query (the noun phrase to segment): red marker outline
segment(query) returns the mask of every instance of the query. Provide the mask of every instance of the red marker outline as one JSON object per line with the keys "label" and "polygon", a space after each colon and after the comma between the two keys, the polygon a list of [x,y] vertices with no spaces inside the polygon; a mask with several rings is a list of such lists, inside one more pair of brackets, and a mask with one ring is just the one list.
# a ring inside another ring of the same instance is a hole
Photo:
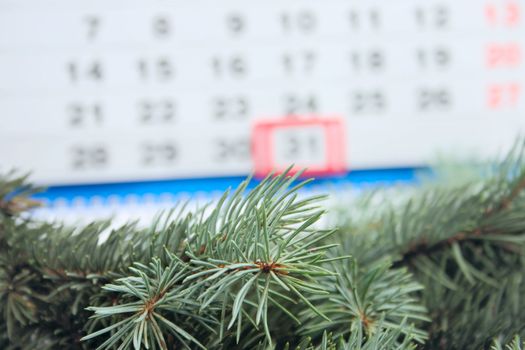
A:
{"label": "red marker outline", "polygon": [[[290,115],[277,119],[269,119],[257,120],[253,128],[252,141],[252,154],[254,165],[254,174],[259,177],[264,176],[272,171],[281,172],[286,169],[276,166],[274,157],[275,151],[273,137],[275,130],[286,128],[295,128],[303,126],[320,126],[323,128],[325,135],[326,162],[324,166],[308,167],[304,174],[306,176],[325,176],[342,174],[347,172],[346,160],[345,137],[345,129],[343,119],[339,117],[325,117],[317,115],[300,116],[294,115]],[[291,174],[299,171],[303,165],[299,164],[293,167]]]}

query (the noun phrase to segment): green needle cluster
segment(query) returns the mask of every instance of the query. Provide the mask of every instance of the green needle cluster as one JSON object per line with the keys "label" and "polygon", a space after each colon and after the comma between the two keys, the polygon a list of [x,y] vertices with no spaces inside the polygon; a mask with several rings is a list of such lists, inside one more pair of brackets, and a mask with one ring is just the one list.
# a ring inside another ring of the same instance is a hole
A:
{"label": "green needle cluster", "polygon": [[36,346],[40,349],[302,349],[306,350],[387,349],[522,349],[525,332],[525,185],[525,149],[522,141],[503,160],[459,174],[470,174],[465,178],[437,177],[416,187],[380,190],[363,194],[358,201],[345,201],[334,208],[326,204],[324,196],[307,196],[299,190],[312,180],[299,181],[300,174],[270,175],[253,186],[250,178],[209,205],[191,211],[185,203],[159,215],[147,228],[132,222],[117,228],[108,220],[74,227],[55,222],[41,222],[30,216],[30,209],[39,204],[31,197],[37,190],[24,177],[11,172],[0,177],[0,348],[8,350],[30,349]]}

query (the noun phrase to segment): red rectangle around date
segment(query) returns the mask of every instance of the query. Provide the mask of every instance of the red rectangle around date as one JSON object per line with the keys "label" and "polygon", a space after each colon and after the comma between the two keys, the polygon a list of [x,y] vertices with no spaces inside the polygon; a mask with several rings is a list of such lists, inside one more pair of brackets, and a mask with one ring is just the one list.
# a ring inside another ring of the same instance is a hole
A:
{"label": "red rectangle around date", "polygon": [[252,136],[252,152],[254,164],[254,171],[257,176],[266,176],[270,171],[281,172],[293,164],[292,173],[306,168],[304,175],[328,176],[346,173],[345,130],[342,118],[311,116],[306,117],[288,116],[280,119],[260,120],[255,123]]}

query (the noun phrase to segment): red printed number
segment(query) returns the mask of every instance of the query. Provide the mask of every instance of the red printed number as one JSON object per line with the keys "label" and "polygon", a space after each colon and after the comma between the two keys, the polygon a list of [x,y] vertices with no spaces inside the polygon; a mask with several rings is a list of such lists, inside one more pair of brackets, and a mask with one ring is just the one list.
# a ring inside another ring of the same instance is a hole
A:
{"label": "red printed number", "polygon": [[264,176],[272,171],[281,172],[293,164],[292,172],[307,168],[305,175],[331,175],[346,172],[345,157],[344,127],[340,118],[325,118],[313,117],[306,119],[288,117],[282,119],[256,122],[253,131],[253,157],[256,176]]}
{"label": "red printed number", "polygon": [[519,4],[514,2],[509,2],[505,4],[489,4],[485,6],[485,16],[486,20],[490,25],[497,26],[513,27],[520,23],[521,15],[521,9]]}
{"label": "red printed number", "polygon": [[488,86],[487,93],[487,104],[490,109],[512,108],[517,106],[519,102],[521,87],[518,83],[505,83],[503,84],[493,84]]}
{"label": "red printed number", "polygon": [[489,68],[498,68],[503,67],[514,68],[519,66],[521,62],[521,50],[520,45],[513,43],[509,44],[491,44],[487,46],[486,53],[486,63]]}

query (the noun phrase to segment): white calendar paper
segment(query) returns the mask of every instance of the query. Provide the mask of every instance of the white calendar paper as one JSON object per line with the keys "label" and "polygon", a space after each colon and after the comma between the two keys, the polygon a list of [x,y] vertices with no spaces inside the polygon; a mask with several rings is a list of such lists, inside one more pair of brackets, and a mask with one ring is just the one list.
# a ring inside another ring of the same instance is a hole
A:
{"label": "white calendar paper", "polygon": [[[348,169],[423,165],[438,152],[490,155],[508,148],[519,133],[525,131],[525,2],[497,0],[477,1],[359,0],[238,0],[135,0],[0,0],[0,167],[33,170],[35,181],[47,184],[112,182],[117,181],[222,176],[248,174],[254,167],[252,154],[253,128],[260,121],[288,118],[291,114],[299,118],[338,116],[345,130],[345,159]],[[325,144],[308,151],[313,143],[300,142],[301,165],[320,164]],[[289,144],[283,138],[313,134],[299,128],[294,135],[288,136],[293,130],[278,132],[276,146]],[[290,160],[282,155],[278,163]]]}

